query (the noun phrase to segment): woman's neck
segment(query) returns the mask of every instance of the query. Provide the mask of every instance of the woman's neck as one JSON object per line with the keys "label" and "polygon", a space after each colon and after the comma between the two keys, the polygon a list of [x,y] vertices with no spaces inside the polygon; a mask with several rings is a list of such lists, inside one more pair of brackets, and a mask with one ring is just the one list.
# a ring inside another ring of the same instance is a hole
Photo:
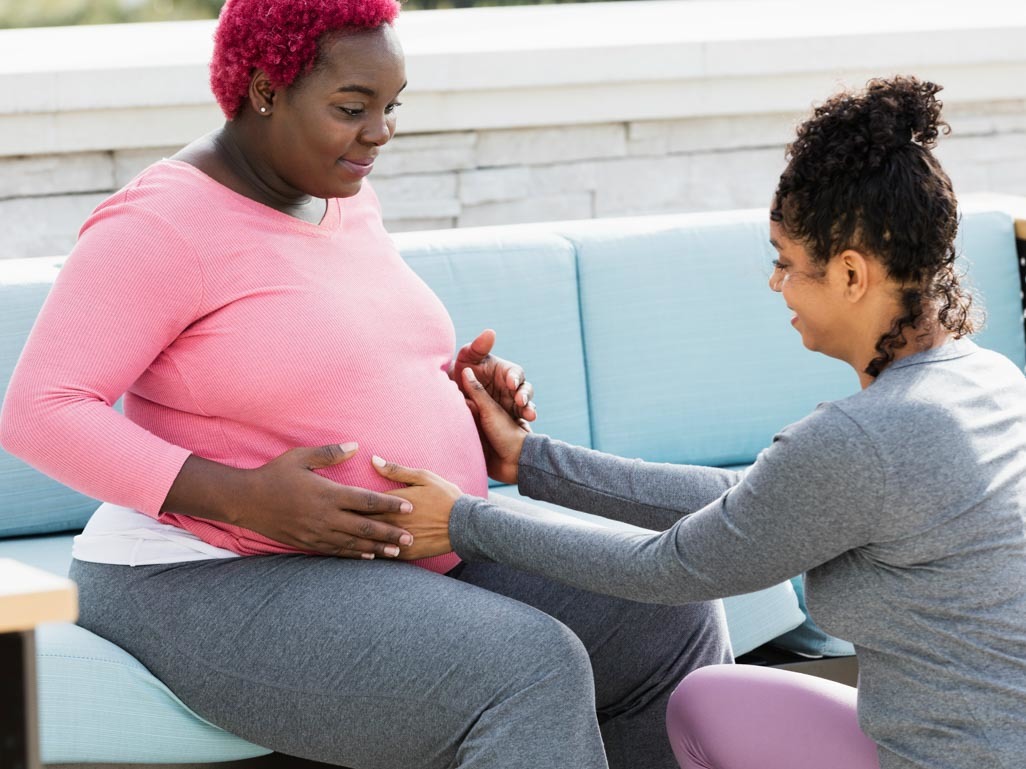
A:
{"label": "woman's neck", "polygon": [[258,149],[259,143],[247,128],[241,125],[242,120],[227,122],[223,127],[192,143],[174,155],[174,159],[189,163],[220,183],[237,193],[288,215],[313,223],[322,221],[325,210],[325,202],[293,188],[276,174]]}

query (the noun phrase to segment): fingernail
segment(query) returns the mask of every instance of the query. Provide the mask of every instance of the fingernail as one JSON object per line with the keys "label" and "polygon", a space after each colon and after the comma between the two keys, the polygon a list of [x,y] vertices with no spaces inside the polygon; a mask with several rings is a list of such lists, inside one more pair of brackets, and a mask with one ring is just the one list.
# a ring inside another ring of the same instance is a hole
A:
{"label": "fingernail", "polygon": [[534,401],[530,401],[527,405],[527,407],[537,412],[537,407]]}
{"label": "fingernail", "polygon": [[404,546],[408,546],[413,544],[413,536],[409,534],[405,534],[400,537],[399,543]]}
{"label": "fingernail", "polygon": [[465,372],[465,377],[472,382],[477,382],[476,377],[472,369],[468,368],[464,370]]}
{"label": "fingernail", "polygon": [[364,559],[369,560],[373,560],[376,556],[372,553],[362,553],[361,556]]}
{"label": "fingernail", "polygon": [[348,442],[346,443],[339,444],[339,448],[344,452],[348,452],[356,450],[358,447],[358,443],[354,442]]}
{"label": "fingernail", "polygon": [[372,455],[372,462],[375,466],[380,467],[384,467],[386,464],[385,460],[380,457],[376,455]]}
{"label": "fingernail", "polygon": [[400,552],[399,547],[389,545],[384,548],[385,554],[391,557],[395,557],[399,555]]}
{"label": "fingernail", "polygon": [[400,506],[400,512],[409,513],[413,512],[413,507],[411,503],[407,502],[403,502]]}

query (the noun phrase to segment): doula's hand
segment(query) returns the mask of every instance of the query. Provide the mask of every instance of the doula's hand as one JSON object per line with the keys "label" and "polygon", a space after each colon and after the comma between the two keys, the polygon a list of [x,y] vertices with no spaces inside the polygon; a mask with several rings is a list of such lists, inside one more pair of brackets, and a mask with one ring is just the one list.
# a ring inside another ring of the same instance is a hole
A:
{"label": "doula's hand", "polygon": [[519,461],[525,439],[531,430],[524,420],[514,420],[506,410],[492,398],[487,389],[477,380],[472,369],[468,368],[464,370],[463,389],[478,425],[490,477],[501,482],[512,484],[517,483]]}
{"label": "doula's hand", "polygon": [[491,354],[496,338],[495,330],[486,329],[471,342],[460,349],[450,371],[450,377],[460,386],[463,371],[469,367],[494,400],[514,418],[531,422],[537,418],[537,408],[533,401],[534,394],[533,385],[526,380],[522,367]]}
{"label": "doula's hand", "polygon": [[448,527],[451,509],[462,492],[458,487],[432,472],[421,469],[411,469],[375,456],[372,461],[377,472],[386,479],[405,484],[406,488],[398,489],[387,493],[398,499],[406,500],[413,505],[413,514],[389,513],[372,516],[378,521],[401,525],[414,536],[414,544],[410,547],[404,547],[399,557],[403,560],[418,559],[445,554],[452,551]]}
{"label": "doula's hand", "polygon": [[238,524],[284,544],[314,553],[349,558],[400,557],[400,547],[412,545],[414,536],[399,523],[394,524],[372,519],[371,514],[394,513],[397,522],[413,510],[409,503],[395,496],[336,483],[313,471],[346,462],[358,452],[357,443],[292,449],[261,467],[246,472],[249,492],[239,503]]}

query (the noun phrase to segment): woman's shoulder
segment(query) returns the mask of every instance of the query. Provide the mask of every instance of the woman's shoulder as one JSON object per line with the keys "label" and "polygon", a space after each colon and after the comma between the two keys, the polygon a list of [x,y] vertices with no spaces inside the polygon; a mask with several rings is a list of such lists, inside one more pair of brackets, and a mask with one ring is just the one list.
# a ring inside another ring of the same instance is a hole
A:
{"label": "woman's shoulder", "polygon": [[160,219],[172,223],[192,220],[195,215],[210,211],[210,189],[199,170],[183,162],[165,158],[154,163],[144,169],[96,207],[82,229],[84,230],[97,223],[116,219],[130,226],[133,220]]}

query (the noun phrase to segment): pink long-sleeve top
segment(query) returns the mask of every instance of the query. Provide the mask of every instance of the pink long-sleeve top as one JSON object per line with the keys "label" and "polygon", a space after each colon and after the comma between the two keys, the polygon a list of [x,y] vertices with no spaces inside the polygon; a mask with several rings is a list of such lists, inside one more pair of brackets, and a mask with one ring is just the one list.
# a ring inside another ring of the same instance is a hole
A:
{"label": "pink long-sleeve top", "polygon": [[[244,555],[296,551],[243,527],[159,510],[189,454],[240,468],[258,467],[294,447],[357,441],[361,450],[354,459],[318,472],[342,484],[383,491],[396,487],[376,474],[368,460],[374,453],[409,466],[429,468],[471,494],[487,496],[487,476],[474,421],[458,388],[447,376],[455,341],[452,322],[438,298],[403,261],[382,226],[378,201],[368,184],[353,198],[331,200],[320,225],[300,221],[235,193],[186,163],[162,160],[94,210],[85,225],[38,318],[11,381],[0,420],[3,447],[54,478],[92,497],[135,509],[189,531],[211,544]],[[459,559],[453,554],[417,562],[435,571],[448,571]],[[124,393],[124,416],[112,407]]]}

